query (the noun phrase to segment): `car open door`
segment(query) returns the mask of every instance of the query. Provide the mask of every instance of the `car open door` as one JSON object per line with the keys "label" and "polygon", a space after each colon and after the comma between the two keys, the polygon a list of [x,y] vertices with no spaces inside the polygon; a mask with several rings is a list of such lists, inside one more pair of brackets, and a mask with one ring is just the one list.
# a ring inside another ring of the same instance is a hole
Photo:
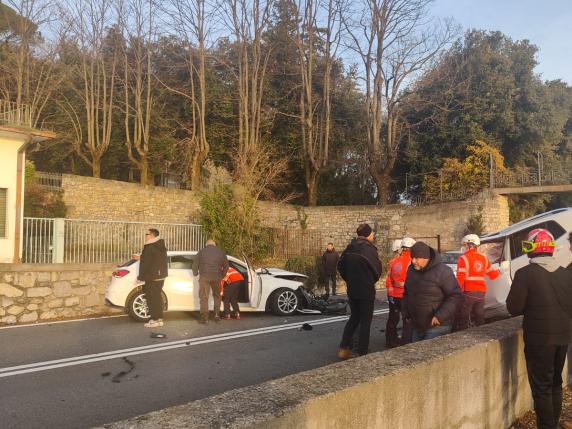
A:
{"label": "car open door", "polygon": [[174,255],[169,258],[169,275],[165,280],[164,287],[164,291],[168,298],[169,310],[199,310],[198,284],[195,284],[195,279],[192,274],[193,255],[180,254],[182,255]]}
{"label": "car open door", "polygon": [[506,304],[506,299],[510,290],[511,276],[510,255],[508,246],[506,244],[506,237],[495,241],[481,244],[479,250],[487,256],[491,262],[492,267],[499,270],[500,274],[497,278],[493,280],[487,277],[485,279],[487,286],[487,293],[485,297],[485,314],[487,318],[505,317],[507,315]]}
{"label": "car open door", "polygon": [[262,284],[260,276],[255,271],[252,267],[250,260],[243,254],[242,256],[247,265],[248,273],[248,281],[249,299],[251,307],[259,307],[262,295]]}

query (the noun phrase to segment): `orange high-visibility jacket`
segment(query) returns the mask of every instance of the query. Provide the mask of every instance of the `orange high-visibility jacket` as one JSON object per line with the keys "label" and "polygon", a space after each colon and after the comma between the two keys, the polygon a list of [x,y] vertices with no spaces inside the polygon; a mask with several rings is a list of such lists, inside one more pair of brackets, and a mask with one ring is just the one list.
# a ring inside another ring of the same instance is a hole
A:
{"label": "orange high-visibility jacket", "polygon": [[486,292],[487,290],[485,279],[485,275],[494,280],[500,275],[500,271],[492,268],[491,264],[487,256],[477,251],[476,248],[470,248],[458,259],[457,268],[457,279],[461,289],[464,292]]}
{"label": "orange high-visibility jacket", "polygon": [[224,286],[227,284],[244,280],[244,276],[238,271],[232,267],[229,266],[229,267],[225,276],[221,281],[221,295],[223,294]]}
{"label": "orange high-visibility jacket", "polygon": [[406,279],[407,271],[411,261],[410,250],[404,249],[401,255],[395,258],[392,263],[389,267],[389,272],[388,276],[390,280],[392,289],[390,294],[388,288],[388,296],[396,298],[402,298],[404,293],[404,284]]}
{"label": "orange high-visibility jacket", "polygon": [[386,285],[387,293],[388,297],[392,297],[394,289],[390,274],[391,274],[392,266],[399,257],[399,255],[391,259],[388,263],[388,270],[386,278]]}

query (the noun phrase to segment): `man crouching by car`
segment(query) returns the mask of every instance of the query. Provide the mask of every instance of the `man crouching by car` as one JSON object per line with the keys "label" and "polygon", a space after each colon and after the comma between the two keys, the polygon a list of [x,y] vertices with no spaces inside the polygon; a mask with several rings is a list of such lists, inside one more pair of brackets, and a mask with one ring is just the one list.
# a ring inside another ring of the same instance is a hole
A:
{"label": "man crouching by car", "polygon": [[404,319],[413,326],[412,342],[431,339],[451,332],[455,314],[462,297],[458,283],[451,269],[442,262],[438,253],[424,242],[418,241],[410,248],[411,258],[411,265],[409,266],[404,287],[404,294],[402,303]]}
{"label": "man crouching by car", "polygon": [[374,238],[373,229],[367,224],[361,224],[357,229],[357,238],[354,238],[343,252],[338,263],[338,270],[342,278],[346,281],[351,315],[344,329],[343,336],[337,354],[340,359],[347,359],[353,356],[350,347],[354,332],[359,327],[359,340],[358,352],[360,356],[368,353],[370,330],[374,309],[375,293],[375,283],[379,280],[382,270],[381,262],[378,256],[377,249],[372,243]]}

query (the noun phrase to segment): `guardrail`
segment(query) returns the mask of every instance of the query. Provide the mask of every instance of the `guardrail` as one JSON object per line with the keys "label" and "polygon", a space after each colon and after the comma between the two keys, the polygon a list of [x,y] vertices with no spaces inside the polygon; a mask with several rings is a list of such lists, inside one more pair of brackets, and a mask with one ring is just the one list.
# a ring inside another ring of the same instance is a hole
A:
{"label": "guardrail", "polygon": [[201,225],[187,224],[179,224],[105,221],[72,219],[24,218],[22,259],[23,263],[116,263],[128,261],[134,253],[139,253],[144,246],[144,236],[149,227],[156,227],[164,239],[169,250],[199,250],[204,244],[205,239]]}
{"label": "guardrail", "polygon": [[45,188],[57,190],[62,188],[62,173],[51,173],[36,171],[33,176],[33,182],[36,184]]}

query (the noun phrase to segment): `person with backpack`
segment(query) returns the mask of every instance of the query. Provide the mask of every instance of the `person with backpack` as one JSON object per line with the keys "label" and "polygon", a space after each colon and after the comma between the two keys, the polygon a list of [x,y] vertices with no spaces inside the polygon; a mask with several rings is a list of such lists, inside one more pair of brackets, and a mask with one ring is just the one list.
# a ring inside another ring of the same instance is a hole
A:
{"label": "person with backpack", "polygon": [[572,274],[565,268],[560,266],[553,256],[556,246],[553,235],[547,229],[537,228],[529,232],[526,240],[522,242],[522,248],[529,258],[529,264],[516,271],[506,302],[509,313],[514,316],[524,315],[523,320],[524,351],[529,382],[531,388],[538,429],[554,429],[558,427],[562,408],[562,373],[569,345],[572,341]]}

